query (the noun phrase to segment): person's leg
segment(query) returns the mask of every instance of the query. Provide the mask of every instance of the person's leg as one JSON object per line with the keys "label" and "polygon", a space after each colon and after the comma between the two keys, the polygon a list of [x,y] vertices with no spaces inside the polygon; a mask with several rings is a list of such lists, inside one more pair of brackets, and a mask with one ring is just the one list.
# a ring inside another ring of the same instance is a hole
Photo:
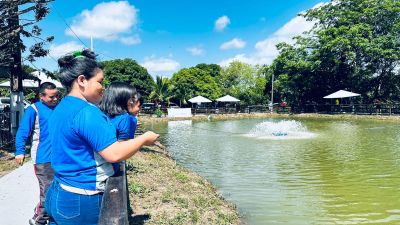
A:
{"label": "person's leg", "polygon": [[54,205],[53,200],[55,197],[54,198],[55,187],[54,180],[50,185],[47,191],[45,199],[45,207],[46,211],[50,218],[49,219],[49,225],[57,225],[52,217],[52,205]]}
{"label": "person's leg", "polygon": [[94,195],[81,196],[85,199],[83,203],[82,201],[81,208],[82,206],[81,210],[82,224],[90,224],[97,225],[98,223],[101,207],[102,203],[103,193]]}
{"label": "person's leg", "polygon": [[38,205],[36,206],[34,218],[36,224],[46,224],[49,218],[44,206],[46,193],[49,186],[53,179],[54,173],[51,167],[51,163],[46,163],[42,164],[34,164],[36,176],[38,180],[39,183],[40,197]]}

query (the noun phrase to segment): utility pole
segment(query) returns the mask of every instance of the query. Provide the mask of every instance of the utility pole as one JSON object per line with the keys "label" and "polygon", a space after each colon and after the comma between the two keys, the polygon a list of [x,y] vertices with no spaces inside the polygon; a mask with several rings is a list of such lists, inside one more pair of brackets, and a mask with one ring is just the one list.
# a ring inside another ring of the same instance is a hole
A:
{"label": "utility pole", "polygon": [[91,35],[90,40],[91,40],[90,44],[91,42],[90,47],[91,45],[90,50],[93,51],[94,51],[93,42],[93,38]]}
{"label": "utility pole", "polygon": [[274,85],[273,87],[274,83],[274,73],[272,73],[272,77],[271,90],[271,95],[270,108],[270,112],[273,113],[273,95]]}
{"label": "utility pole", "polygon": [[[20,36],[19,32],[14,33],[16,34],[10,36],[11,48],[12,48],[11,53],[12,62],[10,65],[10,81],[11,97],[10,101],[11,119],[11,131],[12,135],[15,135],[23,115],[24,110],[23,103],[23,97],[22,74],[22,67],[21,63],[22,59],[22,55],[20,47]],[[11,30],[18,29],[20,27],[19,23],[18,8],[18,4],[14,4],[10,9],[10,17],[8,23]]]}

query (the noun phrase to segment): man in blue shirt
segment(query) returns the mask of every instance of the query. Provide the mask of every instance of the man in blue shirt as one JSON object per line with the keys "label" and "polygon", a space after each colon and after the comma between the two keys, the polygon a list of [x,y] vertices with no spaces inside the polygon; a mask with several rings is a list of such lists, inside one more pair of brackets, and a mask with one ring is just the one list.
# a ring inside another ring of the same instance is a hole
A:
{"label": "man in blue shirt", "polygon": [[34,225],[47,224],[49,217],[46,212],[44,207],[45,195],[50,184],[52,182],[54,173],[51,167],[51,146],[48,129],[48,121],[54,109],[58,102],[58,91],[54,83],[48,82],[43,82],[39,88],[39,95],[40,101],[37,102],[27,107],[22,120],[19,126],[16,136],[16,154],[15,158],[18,163],[22,165],[25,157],[25,145],[28,138],[32,135],[31,152],[31,156],[34,166],[34,171],[39,183],[40,195],[40,199],[38,204],[35,208],[33,218],[29,220],[29,224]]}

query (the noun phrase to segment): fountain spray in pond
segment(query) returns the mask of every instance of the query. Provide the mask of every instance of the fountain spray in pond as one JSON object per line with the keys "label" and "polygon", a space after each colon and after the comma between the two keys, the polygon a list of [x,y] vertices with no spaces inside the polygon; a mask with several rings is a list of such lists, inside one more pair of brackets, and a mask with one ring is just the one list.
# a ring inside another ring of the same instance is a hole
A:
{"label": "fountain spray in pond", "polygon": [[300,139],[311,138],[315,136],[315,134],[308,132],[307,128],[300,122],[292,120],[284,120],[276,122],[268,121],[262,122],[258,124],[247,134],[245,136],[249,137],[253,137],[261,139]]}

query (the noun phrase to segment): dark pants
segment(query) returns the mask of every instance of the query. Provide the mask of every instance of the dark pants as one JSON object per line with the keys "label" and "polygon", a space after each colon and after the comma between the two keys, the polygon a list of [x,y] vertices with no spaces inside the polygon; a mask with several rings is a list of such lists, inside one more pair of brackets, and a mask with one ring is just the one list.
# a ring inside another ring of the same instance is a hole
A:
{"label": "dark pants", "polygon": [[40,199],[38,204],[35,208],[34,210],[35,212],[33,218],[34,219],[36,224],[46,224],[49,219],[49,217],[46,211],[44,206],[46,193],[48,189],[50,184],[53,180],[54,172],[52,168],[51,167],[51,163],[45,163],[41,164],[34,164],[34,171],[39,183],[40,195]]}

